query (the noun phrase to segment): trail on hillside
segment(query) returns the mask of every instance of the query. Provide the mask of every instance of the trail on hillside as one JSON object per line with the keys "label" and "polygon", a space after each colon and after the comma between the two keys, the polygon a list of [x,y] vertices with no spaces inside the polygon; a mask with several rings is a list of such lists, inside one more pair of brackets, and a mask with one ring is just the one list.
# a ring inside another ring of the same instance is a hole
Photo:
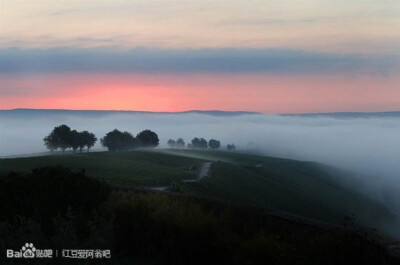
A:
{"label": "trail on hillside", "polygon": [[[212,164],[212,162],[205,162],[201,164],[200,168],[197,173],[195,178],[191,179],[186,179],[181,181],[186,183],[189,182],[197,182],[203,178],[207,176],[209,176],[209,172]],[[165,192],[169,191],[170,186],[168,185],[169,186],[164,186],[148,187],[148,189],[152,190],[161,191],[165,191]]]}
{"label": "trail on hillside", "polygon": [[202,179],[203,177],[208,176],[211,166],[212,162],[205,162],[204,164],[203,162],[201,169],[199,171],[198,176],[198,180]]}

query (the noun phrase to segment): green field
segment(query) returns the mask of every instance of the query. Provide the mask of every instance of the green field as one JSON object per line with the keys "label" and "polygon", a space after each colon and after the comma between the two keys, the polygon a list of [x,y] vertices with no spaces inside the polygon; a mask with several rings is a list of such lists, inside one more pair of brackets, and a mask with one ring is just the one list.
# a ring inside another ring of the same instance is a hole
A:
{"label": "green field", "polygon": [[[266,207],[274,211],[282,211],[331,222],[340,223],[344,216],[352,216],[363,225],[380,227],[381,223],[394,222],[395,216],[384,206],[364,196],[348,186],[340,184],[337,180],[352,175],[343,171],[312,162],[305,162],[247,154],[217,151],[177,150],[170,150],[140,150],[121,152],[100,152],[6,159],[0,159],[0,172],[19,171],[27,172],[36,167],[56,165],[61,165],[74,169],[85,169],[87,175],[115,184],[141,187],[146,186],[154,186],[171,185],[174,191],[186,194],[221,199],[236,203],[249,204]],[[202,179],[198,182],[183,183],[182,179],[194,179],[196,175],[195,171],[187,169],[193,166],[199,166],[206,161],[213,161],[209,176]]]}
{"label": "green field", "polygon": [[200,159],[178,156],[148,151],[136,150],[138,151],[102,152],[83,153],[59,155],[30,157],[24,158],[0,159],[0,173],[4,173],[14,171],[28,172],[33,168],[47,166],[61,165],[76,170],[85,169],[87,175],[104,180],[110,183],[143,186],[150,185],[154,186],[161,185],[167,185],[175,181],[182,179],[195,177],[195,173],[186,169],[201,162]]}

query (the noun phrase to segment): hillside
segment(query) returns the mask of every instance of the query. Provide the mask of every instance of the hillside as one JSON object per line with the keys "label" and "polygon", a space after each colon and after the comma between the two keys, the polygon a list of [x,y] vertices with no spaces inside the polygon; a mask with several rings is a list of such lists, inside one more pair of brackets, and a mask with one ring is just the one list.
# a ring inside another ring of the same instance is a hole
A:
{"label": "hillside", "polygon": [[354,189],[350,189],[348,183],[342,181],[344,175],[349,178],[351,173],[313,162],[304,162],[292,160],[236,153],[221,152],[179,151],[181,155],[202,159],[206,159],[214,161],[211,172],[211,177],[205,178],[200,182],[190,183],[183,183],[179,186],[179,190],[185,193],[197,195],[203,195],[238,202],[243,202],[271,208],[278,211],[284,211],[331,222],[339,223],[343,222],[343,216],[350,216],[362,225],[382,227],[389,222],[396,222],[397,218],[383,205],[361,194]]}
{"label": "hillside", "polygon": [[[175,193],[163,193],[145,190],[130,190],[112,189],[109,185],[87,176],[81,171],[72,171],[62,166],[37,168],[30,173],[12,173],[0,177],[0,249],[5,252],[4,247],[18,249],[27,242],[34,242],[35,247],[43,246],[57,252],[69,246],[79,249],[106,249],[108,258],[98,264],[130,264],[245,264],[314,265],[339,264],[398,264],[398,257],[387,244],[394,241],[381,237],[377,241],[360,234],[351,224],[340,226],[324,225],[315,221],[307,222],[285,216],[273,214],[266,208],[239,204],[201,197]],[[85,261],[76,259],[69,262],[59,258],[33,260],[28,264],[97,264],[96,260]],[[0,255],[0,264],[22,264],[19,260],[11,261],[4,255]]]}
{"label": "hillside", "polygon": [[[275,211],[281,211],[335,223],[342,223],[344,216],[350,216],[362,225],[377,227],[381,228],[396,221],[396,217],[384,206],[341,184],[336,180],[342,177],[343,172],[317,163],[307,162],[245,154],[214,151],[175,150],[138,150],[123,152],[101,152],[24,158],[0,159],[0,173],[15,171],[29,172],[32,168],[46,166],[61,165],[74,169],[84,168],[87,175],[106,181],[112,184],[125,185],[129,187],[170,186],[173,190],[186,194],[215,198],[238,203],[255,205],[269,208]],[[199,166],[206,161],[213,161],[209,175],[197,182],[182,182],[186,179],[195,179],[197,173],[189,168]]]}
{"label": "hillside", "polygon": [[108,182],[114,184],[123,184],[141,186],[146,186],[167,185],[175,181],[182,179],[194,177],[195,173],[185,169],[202,161],[195,158],[174,156],[166,154],[143,151],[125,152],[99,152],[59,155],[55,155],[6,159],[0,159],[0,173],[5,173],[11,171],[29,172],[32,168],[46,166],[62,165],[75,170],[84,169],[88,175]]}

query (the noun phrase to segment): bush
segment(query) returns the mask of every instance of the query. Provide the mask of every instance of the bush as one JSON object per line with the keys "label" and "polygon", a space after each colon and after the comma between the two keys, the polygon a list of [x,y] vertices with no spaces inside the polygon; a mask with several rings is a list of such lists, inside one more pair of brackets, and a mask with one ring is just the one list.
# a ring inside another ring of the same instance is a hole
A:
{"label": "bush", "polygon": [[100,204],[106,200],[111,190],[107,185],[96,180],[85,176],[84,171],[75,173],[64,167],[58,166],[56,167],[46,167],[35,169],[29,174],[10,173],[9,175],[0,177],[0,219],[7,219],[17,215],[28,217],[38,214],[41,216],[49,216],[53,217],[57,215],[66,213],[68,208],[75,210],[84,210],[86,211],[98,208]]}

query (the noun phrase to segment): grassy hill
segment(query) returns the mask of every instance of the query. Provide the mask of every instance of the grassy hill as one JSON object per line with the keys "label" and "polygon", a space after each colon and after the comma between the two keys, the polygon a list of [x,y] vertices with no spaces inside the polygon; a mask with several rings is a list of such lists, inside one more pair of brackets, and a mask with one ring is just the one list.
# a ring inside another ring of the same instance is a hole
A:
{"label": "grassy hill", "polygon": [[[171,185],[175,191],[197,196],[203,196],[241,203],[267,207],[275,211],[284,211],[299,215],[331,222],[340,223],[344,216],[352,216],[363,225],[381,227],[385,224],[395,222],[396,218],[385,206],[368,198],[338,181],[343,178],[344,172],[314,162],[305,162],[246,154],[215,151],[175,150],[138,150],[123,152],[100,152],[24,158],[0,159],[0,173],[5,173],[11,171],[20,171],[27,172],[36,167],[57,165],[61,165],[74,169],[85,168],[87,175],[115,184],[134,186],[154,186]],[[210,174],[198,182],[185,183],[180,180],[195,178],[195,172],[187,168],[198,165],[206,161],[213,161]]]}
{"label": "grassy hill", "polygon": [[[217,265],[246,264],[312,265],[361,264],[400,264],[395,254],[383,240],[375,241],[348,227],[337,227],[333,229],[307,222],[303,222],[271,214],[269,210],[263,207],[240,205],[210,198],[199,197],[176,193],[163,193],[146,190],[112,190],[110,186],[87,176],[82,172],[75,172],[61,166],[37,168],[30,173],[13,173],[0,177],[0,249],[4,254],[5,248],[18,249],[27,242],[34,242],[35,246],[60,250],[65,248],[88,249],[106,249],[110,251],[111,259],[67,260],[62,258],[44,259],[32,259],[28,264],[111,264],[115,265],[136,264],[213,264]],[[21,260],[13,260],[0,255],[0,264],[22,264]]]}
{"label": "grassy hill", "polygon": [[19,158],[5,159],[0,159],[0,173],[6,173],[11,171],[28,172],[33,168],[47,166],[61,165],[75,170],[80,169],[85,169],[87,175],[106,181],[113,184],[122,184],[142,186],[145,185],[166,185],[170,184],[174,181],[187,178],[194,178],[195,172],[185,169],[202,161],[200,159],[170,155],[162,153],[137,150],[135,151],[107,152],[77,153],[78,154],[55,155]]}
{"label": "grassy hill", "polygon": [[339,223],[343,221],[343,216],[349,216],[360,222],[361,225],[368,225],[378,227],[382,227],[389,222],[396,222],[397,217],[383,205],[365,196],[355,188],[351,189],[348,184],[350,181],[344,183],[343,178],[352,177],[351,173],[313,162],[306,162],[246,154],[223,152],[181,151],[174,151],[186,156],[214,161],[211,172],[211,177],[205,178],[196,183],[183,183],[178,186],[179,190],[185,193],[196,195],[203,195],[239,202],[243,202],[271,208],[278,211],[284,211],[331,222]]}

